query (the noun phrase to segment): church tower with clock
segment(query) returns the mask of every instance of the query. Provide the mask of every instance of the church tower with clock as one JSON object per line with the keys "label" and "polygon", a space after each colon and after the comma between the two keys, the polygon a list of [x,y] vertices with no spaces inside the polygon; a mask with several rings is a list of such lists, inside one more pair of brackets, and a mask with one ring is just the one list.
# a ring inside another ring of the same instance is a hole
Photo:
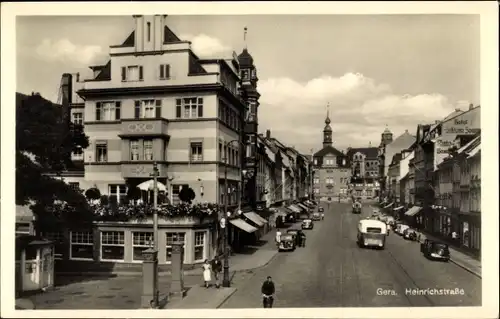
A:
{"label": "church tower with clock", "polygon": [[[240,69],[240,96],[247,106],[247,110],[243,122],[243,142],[246,148],[243,157],[243,169],[245,173],[243,177],[243,203],[249,205],[256,210],[257,196],[257,185],[256,181],[257,169],[257,146],[258,124],[258,111],[260,95],[257,90],[257,83],[258,81],[257,72],[253,59],[246,46],[238,57]],[[247,28],[244,29],[246,41]]]}

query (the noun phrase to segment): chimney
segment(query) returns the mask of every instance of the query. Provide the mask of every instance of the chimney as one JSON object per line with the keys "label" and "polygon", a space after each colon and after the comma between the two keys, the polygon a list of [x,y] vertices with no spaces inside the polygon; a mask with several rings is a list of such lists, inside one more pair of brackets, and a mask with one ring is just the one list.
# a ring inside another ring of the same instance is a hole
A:
{"label": "chimney", "polygon": [[460,108],[455,108],[455,112],[462,112]]}
{"label": "chimney", "polygon": [[80,82],[80,73],[78,73],[80,72],[76,73],[76,82]]}
{"label": "chimney", "polygon": [[439,124],[440,121],[439,120],[435,120],[435,124]]}
{"label": "chimney", "polygon": [[407,128],[406,130],[405,128],[405,133],[409,134],[407,133],[409,133]]}
{"label": "chimney", "polygon": [[266,138],[269,139],[271,138],[271,132],[268,128],[266,131]]}
{"label": "chimney", "polygon": [[472,110],[474,107],[475,106],[471,103],[469,106],[469,110]]}

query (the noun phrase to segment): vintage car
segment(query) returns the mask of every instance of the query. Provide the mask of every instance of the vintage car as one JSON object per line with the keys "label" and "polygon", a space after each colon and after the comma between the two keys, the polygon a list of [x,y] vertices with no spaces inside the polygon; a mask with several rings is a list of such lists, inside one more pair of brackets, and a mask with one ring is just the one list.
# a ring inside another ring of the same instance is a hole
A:
{"label": "vintage car", "polygon": [[294,229],[289,229],[287,230],[287,234],[292,235],[294,237],[294,241],[297,247],[300,243],[300,237],[298,236],[302,235],[303,232],[299,229],[292,228]]}
{"label": "vintage car", "polygon": [[309,219],[304,219],[302,223],[301,227],[303,230],[306,229],[313,229],[314,225],[313,220]]}
{"label": "vintage car", "polygon": [[357,239],[357,243],[359,247],[374,247],[380,249],[385,249],[385,241],[387,234],[387,225],[381,221],[370,219],[364,219],[359,222],[358,226]]}
{"label": "vintage car", "polygon": [[361,214],[362,210],[362,204],[358,201],[357,201],[353,203],[352,208],[352,213],[357,214]]}
{"label": "vintage car", "polygon": [[321,213],[319,212],[314,212],[312,215],[312,220],[316,221],[320,221],[321,219]]}
{"label": "vintage car", "polygon": [[411,240],[413,241],[417,240],[417,234],[416,230],[409,227],[410,228],[406,228],[403,232],[403,238],[407,240]]}
{"label": "vintage car", "polygon": [[394,225],[395,221],[394,217],[390,216],[386,216],[385,220],[386,224],[391,225],[391,226]]}
{"label": "vintage car", "polygon": [[284,251],[294,251],[296,248],[296,241],[293,235],[289,234],[285,234],[280,237],[280,241],[278,246],[278,250],[279,252]]}
{"label": "vintage car", "polygon": [[285,222],[288,223],[295,223],[296,221],[295,214],[293,213],[288,213],[285,218]]}
{"label": "vintage car", "polygon": [[441,260],[447,262],[450,260],[450,253],[448,245],[443,243],[437,242],[427,239],[422,243],[421,244],[420,249],[424,256],[429,259],[434,260]]}
{"label": "vintage car", "polygon": [[409,228],[409,226],[405,224],[401,223],[397,223],[399,224],[396,224],[396,227],[394,232],[398,234],[399,235],[403,235],[404,231]]}
{"label": "vintage car", "polygon": [[319,207],[318,210],[318,212],[321,212],[319,213],[324,212],[324,208],[323,207]]}

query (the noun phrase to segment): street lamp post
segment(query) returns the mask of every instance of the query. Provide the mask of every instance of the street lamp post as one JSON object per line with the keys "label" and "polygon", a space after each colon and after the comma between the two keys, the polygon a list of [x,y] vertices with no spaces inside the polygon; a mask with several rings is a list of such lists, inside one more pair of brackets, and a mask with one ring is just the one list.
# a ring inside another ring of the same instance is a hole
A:
{"label": "street lamp post", "polygon": [[153,172],[151,175],[153,178],[153,228],[154,248],[157,252],[158,250],[158,221],[157,206],[158,190],[157,179],[159,175],[159,172],[158,167],[156,162],[154,162],[153,165]]}

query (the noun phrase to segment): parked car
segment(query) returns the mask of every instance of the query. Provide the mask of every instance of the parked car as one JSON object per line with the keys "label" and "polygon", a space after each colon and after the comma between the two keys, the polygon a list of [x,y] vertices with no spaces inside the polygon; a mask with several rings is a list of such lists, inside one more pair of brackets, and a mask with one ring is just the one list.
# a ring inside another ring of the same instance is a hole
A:
{"label": "parked car", "polygon": [[407,240],[411,240],[413,241],[417,240],[417,234],[415,229],[410,228],[406,228],[403,232],[403,238]]}
{"label": "parked car", "polygon": [[314,225],[314,224],[312,219],[304,219],[302,223],[301,227],[303,230],[306,229],[313,229]]}
{"label": "parked car", "polygon": [[278,246],[278,250],[279,252],[284,251],[294,251],[296,248],[296,241],[293,234],[285,234],[280,237],[280,241]]}
{"label": "parked car", "polygon": [[293,239],[296,246],[299,246],[300,242],[300,235],[303,233],[302,230],[293,228],[287,230],[287,234],[291,235],[295,238]]}
{"label": "parked car", "polygon": [[321,219],[321,213],[319,212],[314,212],[312,215],[312,220],[316,221],[320,221]]}
{"label": "parked car", "polygon": [[290,223],[295,223],[296,221],[295,214],[293,213],[288,213],[285,218],[285,222]]}
{"label": "parked car", "polygon": [[402,224],[398,224],[397,227],[398,231],[397,234],[402,235],[404,235],[404,231],[409,228],[409,226],[405,224],[401,223]]}
{"label": "parked car", "polygon": [[420,245],[420,249],[424,256],[429,259],[434,260],[440,260],[448,262],[450,258],[450,253],[448,245],[443,243],[438,242],[427,239]]}

